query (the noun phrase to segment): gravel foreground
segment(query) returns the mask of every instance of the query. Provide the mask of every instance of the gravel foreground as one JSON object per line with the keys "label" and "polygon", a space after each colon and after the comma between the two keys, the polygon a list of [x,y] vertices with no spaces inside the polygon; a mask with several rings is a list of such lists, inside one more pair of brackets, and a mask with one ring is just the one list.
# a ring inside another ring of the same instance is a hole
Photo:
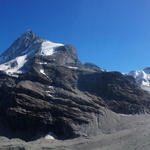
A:
{"label": "gravel foreground", "polygon": [[126,127],[126,129],[112,133],[108,134],[103,134],[95,136],[87,137],[82,137],[70,140],[50,140],[42,138],[35,141],[27,142],[23,141],[19,139],[9,139],[5,137],[0,137],[0,150],[149,150],[150,148],[150,115],[120,115],[120,116],[124,122],[123,122]]}

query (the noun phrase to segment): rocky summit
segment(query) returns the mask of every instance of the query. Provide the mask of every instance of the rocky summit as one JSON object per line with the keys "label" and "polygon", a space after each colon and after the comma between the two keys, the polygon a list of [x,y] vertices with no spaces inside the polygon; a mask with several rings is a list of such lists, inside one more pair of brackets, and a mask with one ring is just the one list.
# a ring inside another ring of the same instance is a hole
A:
{"label": "rocky summit", "polygon": [[139,86],[133,77],[116,72],[109,72],[102,69],[91,63],[82,64],[79,60],[75,48],[71,45],[67,45],[56,43],[40,38],[31,31],[28,31],[16,40],[0,57],[0,132],[1,136],[20,138],[29,141],[46,135],[50,133],[57,138],[62,139],[74,138],[80,136],[97,135],[103,133],[109,133],[123,129],[124,127],[121,123],[119,114],[137,114],[150,113],[150,95]]}

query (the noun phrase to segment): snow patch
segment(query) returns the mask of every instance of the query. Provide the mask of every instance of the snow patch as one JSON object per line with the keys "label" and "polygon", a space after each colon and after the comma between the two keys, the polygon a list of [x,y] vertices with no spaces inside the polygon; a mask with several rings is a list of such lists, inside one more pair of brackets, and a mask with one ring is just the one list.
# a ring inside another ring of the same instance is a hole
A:
{"label": "snow patch", "polygon": [[40,73],[44,75],[48,78],[49,78],[45,72],[44,69],[40,69]]}
{"label": "snow patch", "polygon": [[0,65],[0,71],[3,71],[7,73],[5,74],[11,75],[15,73],[20,74],[22,73],[21,69],[27,61],[27,55],[23,55],[23,56],[16,57],[16,58],[12,60]]}
{"label": "snow patch", "polygon": [[144,81],[145,80],[141,81],[141,84],[144,86],[150,86],[150,84],[148,80]]}
{"label": "snow patch", "polygon": [[55,47],[56,48],[60,46],[65,46],[63,44],[50,42],[51,41],[44,41],[43,43],[42,41],[41,50],[41,55],[46,56],[53,55],[55,51]]}
{"label": "snow patch", "polygon": [[46,91],[47,95],[47,96],[52,97],[53,97],[53,94],[52,96],[50,91]]}
{"label": "snow patch", "polygon": [[45,91],[47,95],[48,96],[53,97],[53,95],[52,95],[55,91],[53,86],[48,86],[48,90],[46,91]]}
{"label": "snow patch", "polygon": [[119,116],[125,117],[129,116],[133,116],[134,115],[128,114],[120,114],[118,113]]}
{"label": "snow patch", "polygon": [[54,87],[52,86],[48,86],[48,88],[54,90]]}
{"label": "snow patch", "polygon": [[78,67],[68,66],[68,68],[73,69],[78,69]]}
{"label": "snow patch", "polygon": [[38,64],[47,64],[47,62],[38,62]]}
{"label": "snow patch", "polygon": [[49,132],[44,138],[48,140],[53,140],[57,139],[57,137],[54,133],[50,132]]}
{"label": "snow patch", "polygon": [[40,69],[40,73],[46,75],[43,69]]}

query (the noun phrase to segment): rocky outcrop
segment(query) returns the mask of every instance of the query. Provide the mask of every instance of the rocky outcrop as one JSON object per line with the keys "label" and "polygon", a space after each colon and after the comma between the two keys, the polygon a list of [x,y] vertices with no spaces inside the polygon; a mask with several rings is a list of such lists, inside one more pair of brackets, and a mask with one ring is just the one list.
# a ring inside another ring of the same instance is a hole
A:
{"label": "rocky outcrop", "polygon": [[84,66],[85,68],[94,70],[95,71],[101,71],[99,72],[103,71],[103,70],[94,64],[90,63],[85,63]]}

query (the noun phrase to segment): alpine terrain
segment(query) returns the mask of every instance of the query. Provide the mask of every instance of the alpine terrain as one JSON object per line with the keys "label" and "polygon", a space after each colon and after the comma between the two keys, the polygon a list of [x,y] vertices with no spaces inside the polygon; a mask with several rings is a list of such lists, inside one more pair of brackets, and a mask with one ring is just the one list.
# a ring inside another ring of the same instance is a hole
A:
{"label": "alpine terrain", "polygon": [[[150,110],[150,94],[146,91],[142,89],[140,84],[149,87],[150,79],[150,69],[147,68],[142,71],[137,71],[128,73],[133,76],[124,75],[118,72],[108,72],[91,63],[82,64],[79,60],[75,48],[71,45],[67,45],[56,43],[40,38],[31,31],[28,31],[20,37],[5,51],[0,55],[0,142],[0,147],[5,150],[10,148],[14,150],[21,149],[34,149],[63,149],[93,149],[97,149],[101,147],[102,150],[110,149],[113,150],[138,149],[142,150],[142,147],[138,146],[136,141],[146,143],[145,139],[149,139],[150,132],[148,131],[150,118],[149,116]],[[56,143],[49,144],[45,141],[39,141],[37,140],[45,138],[49,140],[56,139]],[[37,139],[36,143],[29,142],[28,146],[25,141],[32,141]],[[63,140],[68,141],[67,143],[61,143]],[[86,137],[93,137],[91,140]],[[12,138],[17,138],[18,140],[13,139],[9,141]],[[77,140],[80,139],[81,143]],[[40,144],[40,142],[45,144]]]}
{"label": "alpine terrain", "polygon": [[141,87],[142,88],[145,90],[150,92],[150,68],[148,67],[142,70],[136,71],[132,71],[127,74],[130,75],[134,77],[137,82]]}

